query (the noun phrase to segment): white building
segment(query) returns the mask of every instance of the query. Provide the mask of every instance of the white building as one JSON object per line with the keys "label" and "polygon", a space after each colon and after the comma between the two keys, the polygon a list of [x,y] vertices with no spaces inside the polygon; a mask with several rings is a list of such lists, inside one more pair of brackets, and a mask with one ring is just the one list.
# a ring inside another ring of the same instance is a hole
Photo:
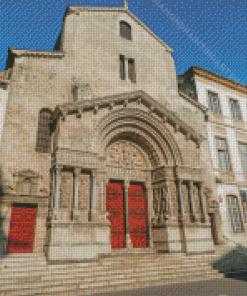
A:
{"label": "white building", "polygon": [[222,230],[229,243],[240,243],[247,246],[246,229],[247,231],[247,87],[230,80],[204,69],[194,66],[178,77],[179,87],[180,91],[186,94],[208,108],[208,114],[205,119],[207,126],[208,142],[210,146],[212,167],[213,167],[222,222]]}

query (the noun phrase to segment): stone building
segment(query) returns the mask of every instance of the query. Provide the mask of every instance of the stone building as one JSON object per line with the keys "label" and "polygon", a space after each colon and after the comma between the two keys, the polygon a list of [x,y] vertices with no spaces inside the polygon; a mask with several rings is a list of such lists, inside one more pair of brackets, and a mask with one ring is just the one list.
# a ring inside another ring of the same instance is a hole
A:
{"label": "stone building", "polygon": [[[8,99],[1,143],[1,204],[2,234],[1,243],[7,253],[45,253],[49,261],[83,260],[109,254],[111,250],[148,248],[170,252],[200,253],[214,250],[208,214],[208,201],[217,203],[216,191],[207,140],[206,125],[204,120],[207,110],[201,104],[178,92],[176,72],[171,48],[160,39],[126,8],[68,7],[65,14],[63,26],[53,52],[21,49],[10,49],[6,68],[11,74],[8,92]],[[215,243],[222,243],[220,223],[216,222]]]}
{"label": "stone building", "polygon": [[[210,154],[217,191],[217,195],[222,223],[223,233],[230,243],[239,243],[247,247],[246,231],[247,221],[247,87],[230,80],[204,69],[194,66],[178,77],[180,91],[186,94],[199,103],[208,108],[207,125],[208,142],[210,147]],[[214,218],[212,215],[212,224],[214,224]]]}

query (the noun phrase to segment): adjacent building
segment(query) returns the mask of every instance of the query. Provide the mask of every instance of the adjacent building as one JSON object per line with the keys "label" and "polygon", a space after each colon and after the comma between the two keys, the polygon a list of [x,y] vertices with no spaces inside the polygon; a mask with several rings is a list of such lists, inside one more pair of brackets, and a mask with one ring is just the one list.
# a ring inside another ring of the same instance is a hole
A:
{"label": "adjacent building", "polygon": [[246,234],[247,226],[247,87],[208,71],[194,66],[178,77],[179,87],[180,91],[184,93],[197,102],[208,108],[208,112],[205,121],[207,124],[207,135],[210,151],[211,159],[209,160],[212,164],[217,191],[217,197],[220,207],[223,233],[231,242],[240,243],[246,246],[247,242]]}

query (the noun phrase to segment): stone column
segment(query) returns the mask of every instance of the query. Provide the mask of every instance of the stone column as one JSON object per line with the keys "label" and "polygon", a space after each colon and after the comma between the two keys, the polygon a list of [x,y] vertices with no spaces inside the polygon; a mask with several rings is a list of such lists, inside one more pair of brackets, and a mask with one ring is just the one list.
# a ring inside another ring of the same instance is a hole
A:
{"label": "stone column", "polygon": [[167,197],[168,209],[168,213],[167,218],[168,222],[174,222],[176,220],[176,216],[174,212],[172,196],[171,190],[170,186],[171,188],[171,181],[166,181],[165,184],[166,184],[167,192]]}
{"label": "stone column", "polygon": [[106,172],[104,171],[98,171],[97,174],[96,187],[97,185],[97,206],[96,204],[97,211],[97,215],[101,222],[105,222],[110,221],[107,219],[106,204],[106,191],[107,181]]}
{"label": "stone column", "polygon": [[154,215],[153,208],[153,192],[151,183],[150,181],[145,184],[146,186],[146,192],[147,210],[148,220],[147,229],[149,240],[148,245],[149,243],[149,247],[153,247],[153,238],[151,226],[151,220]]}
{"label": "stone column", "polygon": [[79,217],[78,201],[79,195],[79,175],[81,171],[81,169],[79,168],[75,168],[74,171],[74,192],[73,207],[72,214],[74,219],[78,219]]}
{"label": "stone column", "polygon": [[189,181],[188,186],[189,184],[189,196],[190,200],[191,210],[192,214],[191,212],[192,218],[195,220],[193,221],[197,221],[196,213],[195,204],[194,196],[193,191],[193,181]]}
{"label": "stone column", "polygon": [[90,216],[91,220],[94,220],[96,212],[97,199],[97,195],[96,178],[96,172],[94,171],[92,171],[91,180],[91,190],[90,207]]}
{"label": "stone column", "polygon": [[53,206],[53,214],[55,219],[59,218],[58,217],[59,211],[60,191],[61,173],[62,168],[60,167],[55,167],[55,190]]}
{"label": "stone column", "polygon": [[125,218],[126,223],[125,227],[126,231],[126,248],[133,248],[130,236],[129,222],[129,218],[128,203],[128,191],[130,184],[130,182],[129,181],[125,181],[124,188],[125,205]]}
{"label": "stone column", "polygon": [[185,216],[185,212],[184,203],[182,189],[182,181],[181,179],[177,179],[177,184],[178,194],[179,208],[181,216],[181,217],[184,221],[186,217]]}
{"label": "stone column", "polygon": [[201,182],[198,184],[199,188],[199,195],[201,206],[202,213],[203,215],[203,219],[205,223],[209,223],[209,220],[207,212],[205,199],[203,191],[203,183]]}

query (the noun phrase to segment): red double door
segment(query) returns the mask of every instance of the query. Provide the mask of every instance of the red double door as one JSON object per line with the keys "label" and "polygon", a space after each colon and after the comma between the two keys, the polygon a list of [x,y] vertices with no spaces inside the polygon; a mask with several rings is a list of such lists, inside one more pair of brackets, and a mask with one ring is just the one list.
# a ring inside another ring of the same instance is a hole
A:
{"label": "red double door", "polygon": [[7,248],[7,253],[31,253],[33,250],[33,245],[35,228],[36,216],[36,207],[25,205],[26,206],[21,205],[17,205],[12,207],[11,217],[9,230]]}
{"label": "red double door", "polygon": [[[134,248],[147,247],[147,208],[145,194],[143,189],[141,185],[137,185],[131,184],[128,190],[128,198],[129,228],[131,241]],[[112,248],[124,248],[125,244],[126,233],[125,226],[125,221],[126,217],[125,214],[124,197],[122,185],[121,183],[108,183],[107,188],[107,192],[106,207],[109,214],[108,218],[111,223],[111,244]]]}

